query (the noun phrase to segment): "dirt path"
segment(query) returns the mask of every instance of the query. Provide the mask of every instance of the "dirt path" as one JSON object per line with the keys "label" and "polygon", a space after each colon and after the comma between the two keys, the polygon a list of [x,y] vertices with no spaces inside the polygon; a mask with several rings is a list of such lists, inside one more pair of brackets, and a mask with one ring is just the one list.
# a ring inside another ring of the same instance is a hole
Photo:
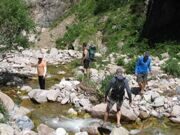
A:
{"label": "dirt path", "polygon": [[55,28],[51,29],[50,28],[44,29],[46,30],[42,32],[39,39],[40,39],[36,44],[35,46],[38,48],[46,48],[48,49],[56,46],[56,43],[55,43],[57,39],[64,36],[64,35],[67,31],[66,27],[70,25],[74,22],[75,18],[75,15],[71,15],[73,16],[70,16],[65,19],[58,25]]}

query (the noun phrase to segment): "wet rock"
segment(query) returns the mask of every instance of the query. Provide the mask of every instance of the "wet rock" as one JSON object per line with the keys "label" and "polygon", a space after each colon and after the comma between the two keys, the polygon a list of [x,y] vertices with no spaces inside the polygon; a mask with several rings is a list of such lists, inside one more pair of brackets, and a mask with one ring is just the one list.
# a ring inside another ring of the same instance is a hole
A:
{"label": "wet rock", "polygon": [[174,105],[172,111],[171,116],[180,116],[180,106],[179,105],[175,105],[175,107]]}
{"label": "wet rock", "polygon": [[21,89],[21,91],[24,91],[29,92],[33,89],[29,86],[22,86]]}
{"label": "wet rock", "polygon": [[75,116],[77,115],[77,112],[72,108],[71,107],[68,111],[68,114]]}
{"label": "wet rock", "polygon": [[0,115],[0,121],[4,119],[4,116],[1,112]]}
{"label": "wet rock", "polygon": [[119,127],[121,128],[114,128],[110,134],[111,135],[129,135],[129,131],[123,127]]}
{"label": "wet rock", "polygon": [[47,102],[47,97],[48,91],[47,90],[43,90],[35,89],[31,91],[28,93],[28,95],[30,98],[38,103],[42,103]]}
{"label": "wet rock", "polygon": [[19,128],[23,130],[25,129],[29,129],[30,130],[34,128],[34,124],[33,123],[29,118],[30,117],[25,116],[21,116],[23,117],[20,117],[16,119],[16,123]]}
{"label": "wet rock", "polygon": [[38,135],[55,135],[55,130],[51,128],[46,125],[42,124],[41,124],[37,127]]}
{"label": "wet rock", "polygon": [[35,132],[30,130],[24,130],[19,134],[22,135],[39,135]]}
{"label": "wet rock", "polygon": [[8,125],[4,124],[1,124],[0,122],[0,134],[3,135],[14,135],[14,129]]}
{"label": "wet rock", "polygon": [[5,94],[1,92],[0,93],[0,100],[1,102],[10,114],[11,111],[13,111],[15,105],[13,101],[10,97]]}
{"label": "wet rock", "polygon": [[10,114],[13,119],[16,119],[25,115],[31,112],[32,111],[22,106],[18,107],[16,106],[12,112]]}
{"label": "wet rock", "polygon": [[135,130],[132,130],[128,133],[131,135],[137,135],[142,131],[138,129],[133,129]]}
{"label": "wet rock", "polygon": [[91,135],[98,135],[98,132],[99,134],[97,127],[99,126],[89,126],[87,127],[81,128],[80,131],[82,132],[86,132]]}
{"label": "wet rock", "polygon": [[150,115],[147,111],[140,111],[139,117],[142,119],[146,119],[151,116]]}
{"label": "wet rock", "polygon": [[157,111],[153,110],[152,110],[150,114],[152,115],[150,116],[153,116],[157,118],[161,117],[160,116],[160,115]]}
{"label": "wet rock", "polygon": [[54,135],[68,135],[65,129],[61,128],[57,128],[59,129],[56,129],[56,134]]}
{"label": "wet rock", "polygon": [[91,105],[90,101],[88,100],[90,99],[81,99],[80,98],[79,103],[82,107],[87,108],[88,106],[88,109]]}

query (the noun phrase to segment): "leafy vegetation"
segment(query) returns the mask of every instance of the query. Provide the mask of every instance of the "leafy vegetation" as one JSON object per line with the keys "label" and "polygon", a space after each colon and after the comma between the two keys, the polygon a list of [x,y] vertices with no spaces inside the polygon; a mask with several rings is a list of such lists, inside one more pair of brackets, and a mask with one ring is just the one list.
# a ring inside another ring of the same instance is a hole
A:
{"label": "leafy vegetation", "polygon": [[1,102],[0,103],[0,113],[4,116],[1,120],[0,118],[0,123],[5,123],[7,121],[8,117],[7,112],[5,108]]}
{"label": "leafy vegetation", "polygon": [[167,73],[175,76],[178,77],[180,76],[180,57],[178,58],[172,58],[167,61],[166,64],[164,64],[162,68],[163,68],[163,70]]}
{"label": "leafy vegetation", "polygon": [[123,58],[119,58],[119,60],[118,58],[116,62],[118,66],[124,66],[125,65],[124,60]]}
{"label": "leafy vegetation", "polygon": [[24,30],[28,32],[28,31],[32,29],[34,25],[28,14],[28,11],[23,0],[1,0],[0,3],[0,15],[1,13],[0,20],[0,45],[3,45],[3,47],[1,47],[1,50],[14,49],[16,49],[17,46],[21,46],[26,47],[28,46],[27,38],[26,37],[22,35],[22,31]]}
{"label": "leafy vegetation", "polygon": [[134,57],[129,63],[124,66],[125,69],[127,74],[134,74],[135,73],[135,69],[136,59]]}

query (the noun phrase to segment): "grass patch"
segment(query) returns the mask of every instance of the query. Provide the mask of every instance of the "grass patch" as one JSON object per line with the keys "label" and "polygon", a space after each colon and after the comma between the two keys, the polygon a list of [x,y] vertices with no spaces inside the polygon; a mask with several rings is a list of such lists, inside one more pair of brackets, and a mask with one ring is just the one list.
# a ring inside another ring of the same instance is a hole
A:
{"label": "grass patch", "polygon": [[129,62],[129,63],[124,66],[125,69],[127,74],[134,74],[135,72],[136,58],[134,58],[130,61]]}
{"label": "grass patch", "polygon": [[124,60],[123,58],[119,58],[116,60],[116,64],[119,66],[124,66],[125,65]]}

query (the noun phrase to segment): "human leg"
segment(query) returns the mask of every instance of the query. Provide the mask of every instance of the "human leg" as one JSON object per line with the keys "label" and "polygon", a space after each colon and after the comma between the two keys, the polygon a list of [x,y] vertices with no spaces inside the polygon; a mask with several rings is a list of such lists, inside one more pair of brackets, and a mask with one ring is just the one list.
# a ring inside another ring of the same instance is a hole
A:
{"label": "human leg", "polygon": [[121,125],[120,121],[121,119],[121,108],[123,101],[123,99],[117,102],[117,111],[116,115],[117,119],[117,127],[120,127]]}
{"label": "human leg", "polygon": [[45,77],[43,77],[42,80],[42,87],[41,85],[42,88],[40,89],[45,89]]}
{"label": "human leg", "polygon": [[107,122],[109,114],[110,111],[113,105],[113,102],[112,101],[108,101],[107,104],[106,111],[104,115],[104,122]]}
{"label": "human leg", "polygon": [[137,77],[137,81],[140,88],[140,92],[142,92],[144,89],[143,76],[142,74],[138,74]]}

